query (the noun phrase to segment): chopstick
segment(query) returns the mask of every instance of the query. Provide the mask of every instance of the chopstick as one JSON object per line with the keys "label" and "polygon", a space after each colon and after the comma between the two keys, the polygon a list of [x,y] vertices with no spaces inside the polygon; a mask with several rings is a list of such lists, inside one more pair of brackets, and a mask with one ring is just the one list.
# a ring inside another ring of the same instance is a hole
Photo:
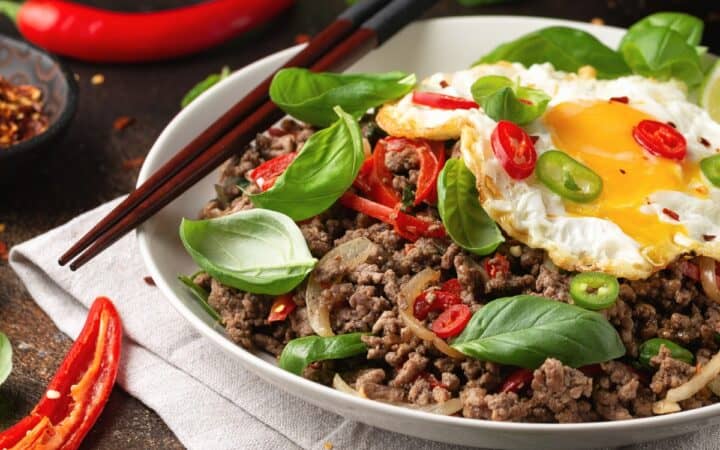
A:
{"label": "chopstick", "polygon": [[[157,185],[154,190],[128,204],[133,205],[119,211],[115,220],[100,226],[107,218],[103,219],[91,232],[97,228],[92,238],[82,239],[84,245],[75,245],[58,261],[63,264],[69,261],[83,249],[88,248],[70,264],[71,270],[76,270],[116,241],[149,218],[237,152],[237,148],[243,148],[253,140],[256,134],[267,129],[286,115],[267,99],[263,104],[225,133],[215,142],[182,167],[173,171],[165,181]],[[434,4],[438,0],[394,0],[382,8],[355,32],[333,48],[310,67],[312,71],[342,70],[384,42]]]}
{"label": "chopstick", "polygon": [[[275,71],[183,148],[118,205],[59,258],[59,264],[64,265],[76,256],[129,212],[216,141],[244,119],[254,110],[268,100],[268,91]],[[306,67],[317,61],[323,54],[346,38],[364,22],[388,4],[391,0],[367,0],[355,4],[342,13],[327,27],[311,40],[305,48],[291,59],[282,67]]]}

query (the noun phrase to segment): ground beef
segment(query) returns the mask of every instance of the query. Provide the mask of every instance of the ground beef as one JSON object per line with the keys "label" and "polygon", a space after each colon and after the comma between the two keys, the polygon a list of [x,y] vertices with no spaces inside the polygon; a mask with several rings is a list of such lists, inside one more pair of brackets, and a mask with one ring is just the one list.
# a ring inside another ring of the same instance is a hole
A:
{"label": "ground beef", "polygon": [[[475,312],[497,297],[525,293],[572,303],[567,287],[573,275],[552,265],[543,250],[533,249],[508,237],[493,255],[480,256],[466,251],[447,238],[422,238],[412,243],[401,238],[391,226],[337,204],[321,215],[298,223],[313,256],[320,259],[336,246],[362,236],[376,244],[368,260],[351,269],[339,261],[313,274],[324,286],[320,301],[331,309],[331,324],[336,334],[361,331],[368,351],[361,357],[312,363],[304,371],[302,376],[327,385],[338,372],[361,392],[373,399],[428,405],[459,397],[463,405],[462,416],[490,420],[541,422],[577,422],[599,420],[619,420],[652,415],[652,405],[670,389],[688,380],[695,372],[695,367],[672,358],[665,347],[652,361],[652,369],[632,368],[641,342],[656,337],[667,338],[691,350],[702,365],[717,352],[720,329],[720,306],[705,297],[698,282],[684,275],[682,260],[644,280],[620,280],[620,295],[613,307],[601,312],[616,329],[627,351],[624,358],[578,370],[550,357],[534,372],[531,384],[517,392],[499,392],[504,380],[515,368],[469,358],[451,359],[414,335],[398,315],[398,294],[402,286],[419,271],[428,268],[441,271],[441,281],[457,277],[462,289],[462,301]],[[209,292],[208,303],[218,311],[229,337],[240,345],[278,355],[289,340],[314,334],[308,323],[303,284],[292,293],[296,308],[285,321],[271,324],[266,321],[274,297],[242,292],[223,285],[202,272],[193,281]],[[216,190],[218,197],[207,204],[200,215],[206,218],[217,217],[253,207],[249,194],[260,190],[248,177],[249,171],[271,158],[300,149],[314,130],[287,119],[270,133],[259,135],[254,144],[224,164]],[[392,184],[400,197],[416,187],[419,163],[415,150],[388,151],[385,162],[393,176]],[[686,409],[702,406],[719,400],[708,390],[703,390],[681,405]],[[436,207],[410,205],[407,212],[427,220],[439,220]],[[490,276],[485,267],[487,261],[500,255],[508,261],[509,269]],[[380,135],[372,122],[363,122],[363,129],[372,146]],[[434,311],[424,323],[428,326],[438,313]]]}

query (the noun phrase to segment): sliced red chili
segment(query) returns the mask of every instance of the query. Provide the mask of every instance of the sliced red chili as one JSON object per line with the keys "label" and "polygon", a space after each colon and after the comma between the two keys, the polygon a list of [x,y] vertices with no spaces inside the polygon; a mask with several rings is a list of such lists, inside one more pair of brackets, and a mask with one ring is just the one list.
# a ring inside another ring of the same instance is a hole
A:
{"label": "sliced red chili", "polygon": [[503,255],[498,253],[494,256],[486,260],[484,264],[486,272],[487,272],[490,278],[496,278],[496,277],[510,272],[510,264],[507,258]]}
{"label": "sliced red chili", "polygon": [[633,128],[633,137],[637,143],[649,152],[655,155],[671,159],[681,160],[686,156],[687,150],[687,144],[684,136],[672,127],[664,123],[652,120],[643,120]]}
{"label": "sliced red chili", "polygon": [[373,171],[374,160],[372,154],[365,159],[365,160],[359,171],[357,176],[353,183],[354,187],[366,194],[370,194],[372,181],[371,178]]}
{"label": "sliced red chili", "polygon": [[388,144],[399,138],[387,138],[378,141],[373,152],[373,172],[370,185],[371,190],[369,194],[373,200],[386,206],[393,208],[402,201],[392,186],[393,175],[386,165],[386,155],[388,150]]}
{"label": "sliced red chili", "polygon": [[529,386],[533,379],[533,371],[529,369],[521,368],[510,374],[505,380],[500,390],[503,393],[508,393],[510,392],[517,393],[526,387]]}
{"label": "sliced red chili", "polygon": [[292,162],[297,155],[294,151],[271,159],[265,162],[249,172],[249,178],[259,186],[264,191],[270,189],[274,184],[276,180],[287,168]]}
{"label": "sliced red chili", "polygon": [[532,174],[537,160],[537,156],[532,139],[523,129],[511,122],[507,121],[499,121],[491,137],[491,144],[494,153],[510,177],[517,180],[521,180],[526,178]]}
{"label": "sliced red chili", "polygon": [[457,278],[453,278],[444,282],[441,287],[441,290],[455,295],[460,297],[462,293],[462,286]]}
{"label": "sliced red chili", "polygon": [[470,109],[479,108],[479,105],[474,101],[458,97],[435,93],[415,91],[412,97],[413,103],[434,108],[441,109],[455,110],[456,109]]}
{"label": "sliced red chili", "polygon": [[103,297],[96,299],[88,314],[87,320],[83,329],[48,386],[46,393],[27,417],[14,426],[0,433],[0,448],[36,448],[25,445],[50,432],[63,448],[74,449],[78,447],[101,413],[113,388],[118,370],[122,337],[122,327],[120,319],[111,301]]}
{"label": "sliced red chili", "polygon": [[466,326],[472,315],[470,308],[466,305],[461,303],[457,304],[451,305],[438,316],[432,324],[432,331],[439,337],[443,339],[451,338],[460,334]]}
{"label": "sliced red chili", "polygon": [[463,301],[462,300],[459,294],[452,291],[445,291],[445,285],[441,285],[440,289],[434,289],[422,292],[416,299],[413,308],[413,315],[420,320],[424,320],[431,311],[444,311],[452,305],[459,304]]}
{"label": "sliced red chili", "polygon": [[624,104],[628,104],[629,102],[629,98],[626,96],[622,96],[618,97],[612,97],[610,98],[610,102],[615,102]]}
{"label": "sliced red chili", "polygon": [[340,199],[340,203],[347,207],[377,219],[388,224],[393,225],[394,229],[399,235],[408,240],[413,242],[422,237],[428,237],[441,238],[446,236],[445,230],[441,223],[426,221],[409,215],[399,210],[400,205],[393,209],[379,203],[364,198],[350,192],[346,192]]}
{"label": "sliced red chili", "polygon": [[285,321],[290,314],[295,310],[297,306],[293,300],[292,295],[290,293],[281,295],[276,298],[271,306],[268,321],[270,323]]}

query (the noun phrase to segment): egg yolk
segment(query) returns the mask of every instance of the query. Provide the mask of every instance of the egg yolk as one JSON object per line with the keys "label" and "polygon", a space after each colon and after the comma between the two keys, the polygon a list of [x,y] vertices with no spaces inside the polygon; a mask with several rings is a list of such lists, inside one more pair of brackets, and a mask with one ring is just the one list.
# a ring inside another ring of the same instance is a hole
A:
{"label": "egg yolk", "polygon": [[641,147],[632,136],[634,126],[643,120],[655,120],[650,116],[621,102],[594,101],[589,102],[568,102],[557,105],[546,113],[544,120],[550,131],[554,145],[597,173],[603,179],[603,189],[601,194],[593,203],[583,204],[566,201],[565,206],[569,213],[582,216],[590,216],[607,219],[615,223],[629,236],[646,248],[645,253],[651,261],[663,253],[663,249],[673,245],[673,236],[678,232],[686,234],[684,226],[661,221],[655,214],[646,214],[640,211],[641,207],[649,202],[648,197],[656,191],[679,191],[698,196],[703,196],[689,186],[700,179],[698,165],[654,156]]}

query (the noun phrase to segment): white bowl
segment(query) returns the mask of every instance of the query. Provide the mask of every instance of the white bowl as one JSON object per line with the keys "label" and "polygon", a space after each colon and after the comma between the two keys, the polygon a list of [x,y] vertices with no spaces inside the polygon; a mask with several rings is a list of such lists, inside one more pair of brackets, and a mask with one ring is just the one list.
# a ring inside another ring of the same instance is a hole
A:
{"label": "white bowl", "polygon": [[[320,407],[359,421],[382,428],[436,441],[473,446],[505,448],[536,448],[540,445],[558,449],[624,445],[687,433],[720,421],[720,404],[670,415],[624,421],[575,424],[539,424],[495,422],[433,415],[350,396],[294,375],[277,367],[272,357],[254,354],[233,343],[176,279],[177,273],[192,273],[196,268],[177,237],[181,217],[195,217],[207,200],[214,197],[213,185],[219,175],[214,172],[157,214],[139,229],[138,238],[143,258],[155,282],[174,307],[200,332],[225,351],[228,357],[237,359],[249,370],[276,386]],[[567,25],[586,30],[611,47],[617,45],[623,33],[622,29],[552,19],[500,16],[433,19],[413,24],[352,67],[350,71],[378,71],[401,70],[415,73],[420,77],[439,71],[452,71],[462,69],[499,44],[536,29],[552,25]],[[138,183],[142,183],[180,148],[198,134],[250,89],[302,48],[298,46],[271,55],[236,72],[200,97],[171,121],[151,150],[140,173]]]}

